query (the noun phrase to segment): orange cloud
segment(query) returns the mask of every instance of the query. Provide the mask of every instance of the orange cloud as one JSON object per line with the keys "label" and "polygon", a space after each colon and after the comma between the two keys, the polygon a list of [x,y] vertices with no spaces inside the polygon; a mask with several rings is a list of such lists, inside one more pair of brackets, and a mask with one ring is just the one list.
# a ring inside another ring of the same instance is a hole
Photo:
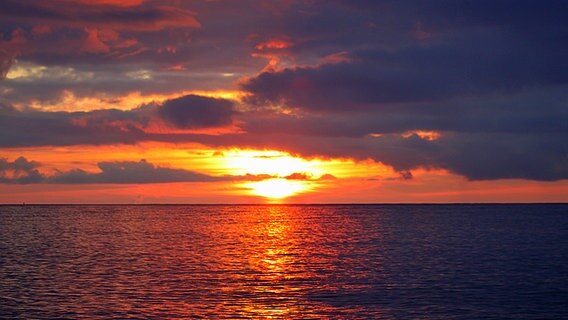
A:
{"label": "orange cloud", "polygon": [[413,131],[408,131],[402,134],[402,137],[407,138],[408,138],[415,135],[424,140],[433,141],[438,139],[441,137],[441,133],[436,131],[415,130]]}
{"label": "orange cloud", "polygon": [[257,44],[255,47],[258,50],[280,49],[284,49],[289,48],[293,46],[293,42],[289,41],[291,40],[282,39],[274,38],[276,39],[271,39]]}
{"label": "orange cloud", "polygon": [[[251,56],[257,58],[263,58],[269,61],[263,70],[264,71],[272,71],[279,70],[286,60],[293,61],[293,56],[286,50],[294,46],[294,42],[288,39],[284,38],[273,38],[268,40],[259,42],[255,46],[256,52],[251,53]],[[247,41],[253,41],[259,37],[256,34],[248,36]]]}
{"label": "orange cloud", "polygon": [[322,62],[325,64],[334,64],[351,62],[352,58],[350,57],[348,52],[344,51],[332,54],[323,57]]}
{"label": "orange cloud", "polygon": [[87,36],[81,48],[81,52],[94,53],[106,53],[110,51],[109,46],[104,43],[99,37],[97,29],[86,29]]}
{"label": "orange cloud", "polygon": [[[159,103],[178,97],[192,94],[206,97],[232,100],[239,101],[245,96],[245,93],[234,90],[212,90],[208,91],[202,90],[189,90],[180,92],[168,93],[150,93],[146,94],[138,91],[130,92],[123,95],[112,96],[108,95],[78,96],[71,90],[64,90],[58,98],[48,102],[33,100],[25,105],[15,104],[15,106],[20,108],[29,107],[36,109],[52,111],[88,111],[106,109],[113,109],[128,110],[133,109],[141,105],[154,102]],[[12,70],[11,73],[16,73]]]}

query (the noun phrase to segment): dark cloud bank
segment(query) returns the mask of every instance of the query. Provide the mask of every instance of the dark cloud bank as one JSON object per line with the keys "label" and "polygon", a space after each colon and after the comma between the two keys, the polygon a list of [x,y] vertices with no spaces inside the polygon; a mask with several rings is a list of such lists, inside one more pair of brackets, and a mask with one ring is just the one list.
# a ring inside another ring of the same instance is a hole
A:
{"label": "dark cloud bank", "polygon": [[[403,1],[336,1],[288,2],[260,14],[254,1],[244,1],[224,11],[219,3],[195,3],[202,35],[210,37],[211,42],[197,41],[197,47],[207,53],[208,44],[215,47],[225,44],[222,57],[217,53],[199,56],[199,63],[206,65],[234,64],[235,56],[247,61],[251,53],[262,54],[293,62],[252,75],[240,82],[240,88],[250,94],[245,101],[250,111],[237,113],[231,101],[193,96],[181,97],[161,105],[148,105],[129,111],[105,110],[86,112],[42,112],[32,109],[16,110],[7,105],[0,106],[0,147],[56,145],[136,143],[142,141],[197,142],[214,147],[242,147],[282,149],[307,156],[344,157],[381,161],[404,173],[414,168],[442,168],[474,180],[501,179],[524,179],[552,181],[568,178],[568,65],[568,26],[564,1]],[[244,130],[239,134],[211,135],[185,133],[178,130],[211,128],[236,123]],[[258,44],[273,38],[286,39],[290,45],[264,50]],[[411,133],[418,130],[440,132],[439,139],[430,140]],[[153,133],[147,129],[157,123],[178,132]],[[33,14],[51,19],[60,19],[49,16],[39,6]],[[284,114],[272,111],[274,106],[283,107],[292,112]],[[29,13],[17,13],[25,21],[36,19]],[[240,28],[230,28],[230,19],[238,19]],[[7,70],[10,62],[1,62],[0,73]],[[8,2],[13,11],[17,9],[15,2]],[[150,10],[147,6],[136,10]]]}
{"label": "dark cloud bank", "polygon": [[100,172],[96,173],[92,173],[79,169],[75,169],[68,171],[59,171],[52,175],[47,175],[43,174],[38,171],[40,164],[34,161],[30,161],[23,157],[20,157],[11,162],[5,159],[0,159],[0,182],[14,184],[48,183],[59,184],[133,184],[156,183],[179,182],[205,182],[227,180],[231,178],[227,177],[215,177],[187,170],[161,167],[157,166],[144,160],[137,162],[132,161],[102,162],[98,163]]}
{"label": "dark cloud bank", "polygon": [[[568,25],[561,8],[566,5],[559,1],[545,3],[500,1],[446,1],[432,2],[338,1],[339,5],[348,8],[340,23],[348,23],[354,13],[365,18],[371,28],[348,32],[349,38],[339,35],[331,42],[327,39],[311,43],[318,50],[326,50],[336,44],[337,52],[345,51],[347,59],[338,62],[293,67],[263,72],[241,83],[241,87],[250,93],[248,102],[258,107],[285,105],[295,112],[296,116],[277,116],[253,119],[245,124],[248,132],[265,135],[301,135],[308,138],[289,148],[305,154],[347,155],[360,159],[370,158],[386,163],[401,171],[418,167],[447,169],[473,180],[516,178],[551,181],[568,178],[568,65],[564,57],[568,52]],[[441,138],[432,141],[415,135],[400,136],[407,131],[426,130],[441,132]],[[299,32],[291,26],[288,34]],[[396,22],[386,16],[396,17]],[[320,15],[315,20],[326,18]]]}
{"label": "dark cloud bank", "polygon": [[174,140],[175,135],[146,133],[147,127],[154,124],[169,129],[190,130],[224,126],[231,123],[234,114],[233,103],[227,100],[189,95],[167,101],[161,105],[155,104],[145,105],[128,111],[114,110],[99,110],[84,112],[44,112],[33,109],[18,110],[10,106],[0,104],[0,147],[90,144],[97,145],[119,143],[133,144],[140,141],[153,140]]}

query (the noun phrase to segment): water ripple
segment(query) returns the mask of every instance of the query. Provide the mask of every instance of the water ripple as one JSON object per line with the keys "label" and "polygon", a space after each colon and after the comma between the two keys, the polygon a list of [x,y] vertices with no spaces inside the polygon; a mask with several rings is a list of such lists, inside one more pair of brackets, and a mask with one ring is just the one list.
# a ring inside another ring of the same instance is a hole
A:
{"label": "water ripple", "polygon": [[459,206],[275,206],[0,206],[0,318],[5,319],[184,319],[189,318],[260,319],[492,319],[558,319],[567,317],[568,285],[568,206]]}

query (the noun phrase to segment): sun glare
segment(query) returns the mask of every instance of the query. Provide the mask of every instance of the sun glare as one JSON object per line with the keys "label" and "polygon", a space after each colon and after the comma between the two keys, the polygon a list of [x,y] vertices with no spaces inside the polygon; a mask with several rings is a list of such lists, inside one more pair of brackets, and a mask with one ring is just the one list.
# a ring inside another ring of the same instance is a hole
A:
{"label": "sun glare", "polygon": [[[328,187],[334,183],[329,182],[334,179],[349,178],[367,176],[370,170],[387,177],[391,170],[382,165],[368,162],[358,165],[351,160],[345,159],[323,159],[315,158],[307,159],[282,151],[273,150],[231,149],[218,151],[209,160],[213,168],[217,169],[216,175],[230,175],[241,176],[252,175],[265,180],[241,182],[239,186],[245,188],[247,193],[267,198],[275,201]],[[263,175],[267,177],[259,177]]]}
{"label": "sun glare", "polygon": [[254,194],[257,195],[272,199],[282,199],[296,194],[302,192],[309,190],[309,185],[303,181],[293,181],[285,179],[278,178],[276,179],[272,179],[255,182],[247,183],[246,186],[251,189]]}
{"label": "sun glare", "polygon": [[278,151],[266,151],[244,150],[234,150],[224,153],[225,168],[231,168],[232,173],[241,174],[265,174],[276,175],[283,177],[296,173],[308,173],[312,175],[317,176],[324,174],[320,166],[321,162],[317,160],[313,160],[309,161],[298,157],[294,157],[287,153]]}
{"label": "sun glare", "polygon": [[[221,161],[223,161],[223,167],[229,170],[231,174],[240,175],[270,175],[272,178],[260,181],[248,182],[244,183],[243,187],[249,189],[252,194],[274,200],[283,199],[301,193],[309,191],[313,186],[315,180],[323,175],[327,173],[322,167],[322,162],[318,160],[308,160],[292,156],[285,152],[266,150],[261,151],[255,150],[232,150],[224,152]],[[305,175],[308,179],[294,179],[290,177],[295,174]]]}

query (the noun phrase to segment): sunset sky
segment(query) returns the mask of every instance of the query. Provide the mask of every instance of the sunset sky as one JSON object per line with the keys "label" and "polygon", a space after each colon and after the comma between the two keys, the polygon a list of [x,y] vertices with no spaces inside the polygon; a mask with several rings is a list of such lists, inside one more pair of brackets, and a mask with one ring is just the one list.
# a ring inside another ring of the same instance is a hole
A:
{"label": "sunset sky", "polygon": [[568,202],[568,22],[566,1],[496,1],[218,0],[0,0],[0,203],[299,203]]}

